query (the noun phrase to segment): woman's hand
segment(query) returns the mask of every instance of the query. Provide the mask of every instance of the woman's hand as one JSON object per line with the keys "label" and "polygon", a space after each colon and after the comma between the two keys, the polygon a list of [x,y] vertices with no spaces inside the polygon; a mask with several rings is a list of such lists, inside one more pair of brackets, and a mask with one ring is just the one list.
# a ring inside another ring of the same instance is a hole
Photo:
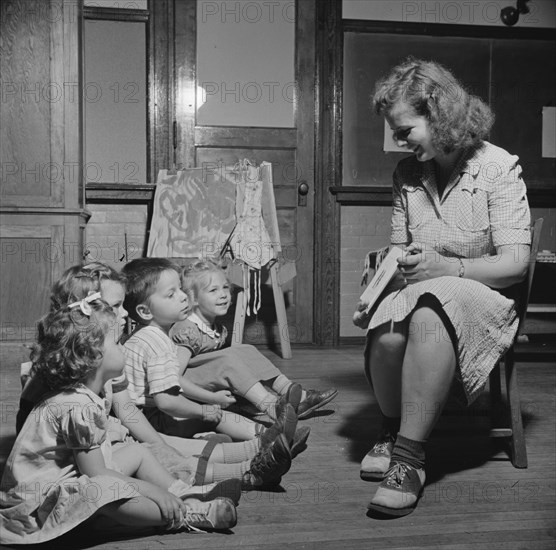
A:
{"label": "woman's hand", "polygon": [[360,300],[359,302],[353,316],[353,323],[360,328],[366,328],[369,322],[370,318],[366,312],[367,304]]}
{"label": "woman's hand", "polygon": [[230,405],[236,403],[236,399],[229,390],[222,390],[214,392],[214,398],[213,403],[223,408],[227,408]]}
{"label": "woman's hand", "polygon": [[405,278],[407,284],[413,284],[422,281],[449,275],[454,276],[458,276],[459,265],[456,258],[450,258],[443,256],[431,249],[426,249],[419,243],[412,243],[406,248],[404,256],[398,260],[400,270]]}
{"label": "woman's hand", "polygon": [[186,507],[182,500],[181,500],[166,490],[156,485],[152,484],[148,491],[143,495],[157,504],[160,510],[162,518],[166,521],[169,528],[176,528],[180,526],[183,520],[184,515],[186,512]]}

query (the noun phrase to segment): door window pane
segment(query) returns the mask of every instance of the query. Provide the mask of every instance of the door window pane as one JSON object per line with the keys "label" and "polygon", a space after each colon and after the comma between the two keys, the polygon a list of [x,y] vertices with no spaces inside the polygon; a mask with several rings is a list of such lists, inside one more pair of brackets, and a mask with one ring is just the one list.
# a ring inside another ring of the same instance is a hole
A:
{"label": "door window pane", "polygon": [[146,27],[145,23],[114,21],[86,20],[84,32],[85,66],[84,76],[85,146],[85,163],[84,178],[88,182],[146,183],[147,128],[146,83]]}
{"label": "door window pane", "polygon": [[277,0],[270,2],[236,1],[232,2],[204,0],[198,0],[197,11],[197,125],[253,126],[266,127],[294,127],[294,103],[297,95],[294,76],[295,30],[295,2],[291,0]]}

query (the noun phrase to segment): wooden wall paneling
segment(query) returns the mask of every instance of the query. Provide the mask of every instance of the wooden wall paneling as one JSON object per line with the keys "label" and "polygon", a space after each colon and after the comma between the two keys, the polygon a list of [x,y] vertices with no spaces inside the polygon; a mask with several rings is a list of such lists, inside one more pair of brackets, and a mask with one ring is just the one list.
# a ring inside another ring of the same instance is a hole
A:
{"label": "wooden wall paneling", "polygon": [[[78,86],[78,18],[77,5],[51,0],[46,8],[44,2],[21,0],[2,4],[2,33],[3,37],[2,80],[9,91],[2,103],[2,160],[7,176],[2,183],[2,207],[20,207],[30,206],[63,207],[65,203],[65,189],[66,179],[80,169],[79,158],[67,158],[65,148],[80,148],[79,135],[81,97]],[[70,137],[65,135],[68,127],[76,128]]]}
{"label": "wooden wall paneling", "polygon": [[170,167],[173,160],[173,116],[172,112],[173,96],[170,83],[173,70],[173,56],[174,46],[172,38],[173,27],[171,23],[173,19],[173,0],[149,0],[149,29],[147,34],[148,62],[148,86],[149,122],[147,139],[149,146],[149,168],[148,177],[151,184],[156,183],[158,171]]}
{"label": "wooden wall paneling", "polygon": [[342,20],[342,4],[333,0],[320,0],[317,5],[317,22],[318,26],[317,43],[317,104],[315,173],[316,177],[315,231],[318,236],[315,240],[315,298],[314,311],[316,344],[337,346],[339,339],[340,209],[328,187],[341,184],[341,139],[342,73],[343,43]]}
{"label": "wooden wall paneling", "polygon": [[[22,345],[33,339],[36,320],[48,310],[50,287],[67,266],[81,262],[83,229],[89,215],[83,207],[82,155],[81,40],[81,3],[60,0],[38,1],[16,1],[2,4],[2,87],[11,92],[2,103],[1,159],[4,171],[9,166],[9,173],[3,174],[1,189],[1,266],[0,343],[3,355],[19,362]],[[8,323],[16,323],[20,330],[14,332]],[[9,350],[18,350],[13,356]]]}
{"label": "wooden wall paneling", "polygon": [[63,80],[53,80],[50,88],[51,76],[49,58],[52,46],[53,28],[44,15],[45,5],[37,0],[18,0],[10,3],[1,2],[2,45],[1,70],[3,92],[0,107],[1,120],[1,159],[3,168],[1,194],[3,207],[27,204],[47,206],[53,203],[48,175],[43,172],[51,161],[51,131],[48,123],[50,116],[50,102],[45,99]]}
{"label": "wooden wall paneling", "polygon": [[[65,95],[63,103],[63,158],[62,163],[69,167],[63,171],[64,176],[63,181],[64,203],[66,208],[79,208],[84,205],[85,195],[83,172],[83,97],[80,85],[73,95]],[[63,51],[59,52],[60,58],[63,62],[63,82],[83,83],[82,44],[82,18],[79,13],[80,4],[63,2],[64,25],[63,30]],[[77,224],[81,223],[78,218]]]}
{"label": "wooden wall paneling", "polygon": [[186,168],[195,167],[195,148],[191,146],[195,137],[196,109],[196,47],[197,35],[196,30],[197,0],[178,0],[175,5],[174,23],[175,35],[175,60],[179,58],[179,62],[175,61],[174,81],[175,111],[174,143],[176,148],[176,155],[175,162],[178,168]]}
{"label": "wooden wall paneling", "polygon": [[64,244],[64,225],[52,225],[45,219],[46,223],[37,225],[19,225],[26,222],[25,217],[17,216],[18,219],[10,219],[11,224],[2,226],[1,246],[2,250],[2,279],[10,283],[1,285],[0,330],[0,340],[4,343],[12,341],[25,341],[34,336],[34,322],[48,310],[49,298],[49,290],[52,284],[60,275],[60,259],[63,254]]}

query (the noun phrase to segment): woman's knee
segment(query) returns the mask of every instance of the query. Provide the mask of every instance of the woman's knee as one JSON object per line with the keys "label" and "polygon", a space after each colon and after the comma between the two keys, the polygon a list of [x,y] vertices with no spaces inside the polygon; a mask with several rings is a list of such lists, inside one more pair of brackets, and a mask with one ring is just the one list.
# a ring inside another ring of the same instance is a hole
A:
{"label": "woman's knee", "polygon": [[424,344],[433,346],[439,344],[452,343],[452,335],[450,330],[442,316],[438,313],[436,309],[427,306],[423,306],[417,308],[413,313],[410,320],[408,334],[408,339],[414,343]]}
{"label": "woman's knee", "polygon": [[403,351],[405,348],[407,339],[406,334],[398,331],[383,330],[381,331],[373,331],[370,336],[370,342],[369,342],[371,353],[377,352],[381,354],[388,354]]}

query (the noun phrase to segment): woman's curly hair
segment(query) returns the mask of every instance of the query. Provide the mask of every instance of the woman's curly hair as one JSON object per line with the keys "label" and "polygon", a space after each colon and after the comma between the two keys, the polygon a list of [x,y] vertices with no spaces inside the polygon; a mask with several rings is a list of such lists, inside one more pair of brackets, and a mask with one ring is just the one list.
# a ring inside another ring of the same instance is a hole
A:
{"label": "woman's curly hair", "polygon": [[180,275],[182,290],[191,298],[195,298],[198,294],[199,290],[206,287],[210,282],[210,275],[216,273],[221,273],[227,278],[225,269],[225,265],[222,261],[208,259],[210,260],[199,260],[188,265],[183,268]]}
{"label": "woman's curly hair", "polygon": [[88,303],[91,311],[90,316],[83,313],[79,306],[71,308],[67,306],[50,312],[38,322],[38,337],[31,354],[33,376],[38,374],[50,390],[69,389],[84,381],[98,369],[103,357],[103,349],[106,336],[116,321],[116,317],[110,306],[104,300],[98,299]]}
{"label": "woman's curly hair", "polygon": [[488,134],[494,122],[494,115],[489,106],[478,97],[469,93],[450,71],[438,63],[410,57],[392,69],[389,74],[377,82],[373,97],[373,108],[377,114],[388,115],[397,104],[406,103],[412,107],[416,114],[427,118],[432,136],[432,143],[436,150],[448,153],[460,149],[478,145]]}
{"label": "woman's curly hair", "polygon": [[51,292],[51,311],[60,308],[85,297],[92,293],[101,291],[101,282],[105,280],[114,281],[119,283],[125,286],[125,277],[109,266],[100,262],[91,262],[84,265],[76,265],[69,268],[63,273],[61,277],[53,286]]}

